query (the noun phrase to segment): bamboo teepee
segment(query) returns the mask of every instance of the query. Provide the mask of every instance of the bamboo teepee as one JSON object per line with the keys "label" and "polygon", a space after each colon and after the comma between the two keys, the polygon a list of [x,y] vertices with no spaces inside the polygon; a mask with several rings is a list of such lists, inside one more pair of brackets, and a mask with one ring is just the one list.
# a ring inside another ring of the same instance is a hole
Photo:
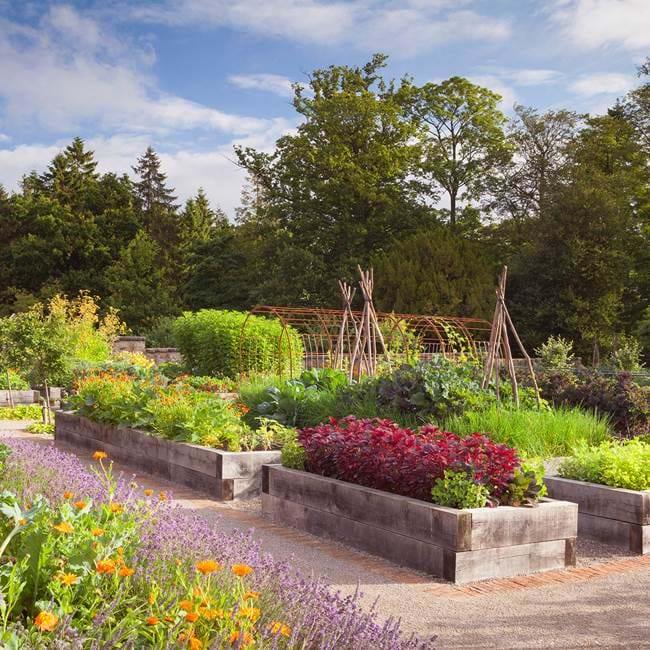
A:
{"label": "bamboo teepee", "polygon": [[518,384],[510,345],[509,332],[516,342],[523,357],[525,358],[535,391],[538,407],[541,406],[540,394],[532,362],[523,345],[511,318],[505,302],[505,294],[507,275],[507,266],[503,266],[496,292],[496,302],[482,380],[481,387],[486,388],[494,374],[495,387],[497,398],[500,399],[500,374],[499,369],[501,351],[503,355],[503,360],[512,388],[513,398],[517,407],[519,406],[519,397]]}

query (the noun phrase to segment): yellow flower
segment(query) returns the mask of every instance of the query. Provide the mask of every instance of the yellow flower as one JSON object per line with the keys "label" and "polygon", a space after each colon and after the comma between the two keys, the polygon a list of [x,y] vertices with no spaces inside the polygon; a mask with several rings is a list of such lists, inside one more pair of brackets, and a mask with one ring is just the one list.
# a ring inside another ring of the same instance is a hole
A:
{"label": "yellow flower", "polygon": [[145,489],[144,492],[145,496],[149,497],[152,496],[153,492],[153,490],[151,489]]}
{"label": "yellow flower", "polygon": [[279,621],[273,621],[268,625],[268,630],[273,634],[279,634],[288,638],[291,634],[291,628],[287,625]]}
{"label": "yellow flower", "polygon": [[96,572],[100,574],[111,574],[115,573],[116,565],[114,560],[108,559],[103,560],[98,560],[96,563]]}
{"label": "yellow flower", "polygon": [[247,600],[251,599],[254,600],[258,600],[260,596],[260,592],[258,591],[248,591],[242,596],[243,600]]}
{"label": "yellow flower", "polygon": [[155,596],[154,592],[150,592],[149,596],[148,597],[148,602],[151,606],[152,605],[154,604],[156,599],[156,594]]}
{"label": "yellow flower", "polygon": [[242,607],[237,611],[237,616],[241,618],[247,618],[254,622],[258,619],[261,614],[261,609],[254,607]]}
{"label": "yellow flower", "polygon": [[34,623],[37,628],[42,631],[51,631],[55,629],[58,623],[58,617],[54,614],[46,611],[42,611],[35,617]]}
{"label": "yellow flower", "polygon": [[61,522],[61,523],[54,525],[53,526],[54,529],[62,533],[64,533],[69,534],[74,532],[74,527],[73,529],[72,525],[67,522]]}
{"label": "yellow flower", "polygon": [[104,534],[105,533],[105,529],[99,528],[94,528],[91,532],[91,533],[94,537],[98,537]]}
{"label": "yellow flower", "polygon": [[224,618],[224,611],[221,609],[206,609],[202,611],[203,617],[208,620],[212,620],[218,618]]}
{"label": "yellow flower", "polygon": [[63,573],[57,578],[61,583],[65,585],[70,586],[78,583],[79,577],[72,573]]}
{"label": "yellow flower", "polygon": [[240,577],[243,577],[253,572],[253,568],[245,564],[234,564],[231,569],[232,573]]}
{"label": "yellow flower", "polygon": [[122,577],[129,577],[131,576],[135,573],[135,569],[126,566],[122,566],[119,571],[119,575]]}
{"label": "yellow flower", "polygon": [[86,503],[83,501],[78,501],[74,503],[74,506],[75,508],[80,510],[86,507]]}
{"label": "yellow flower", "polygon": [[107,453],[103,451],[98,450],[93,453],[92,458],[95,460],[101,460],[107,458]]}
{"label": "yellow flower", "polygon": [[120,504],[115,502],[111,502],[109,506],[110,511],[115,514],[119,514],[123,512],[124,510],[123,506]]}
{"label": "yellow flower", "polygon": [[63,495],[64,499],[68,500],[72,498],[73,498],[74,494],[73,492],[67,491],[63,493]]}
{"label": "yellow flower", "polygon": [[202,560],[197,562],[195,566],[198,571],[203,574],[208,574],[216,571],[222,568],[220,564],[212,560]]}
{"label": "yellow flower", "polygon": [[147,625],[153,626],[159,623],[159,618],[155,616],[150,616],[152,617],[147,618]]}

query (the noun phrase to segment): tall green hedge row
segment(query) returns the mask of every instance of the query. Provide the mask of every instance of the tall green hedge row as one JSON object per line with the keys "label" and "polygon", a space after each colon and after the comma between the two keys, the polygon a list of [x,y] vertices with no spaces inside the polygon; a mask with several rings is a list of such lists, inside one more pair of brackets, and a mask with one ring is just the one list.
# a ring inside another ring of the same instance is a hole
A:
{"label": "tall green hedge row", "polygon": [[302,367],[303,349],[301,338],[295,330],[289,327],[283,332],[282,324],[278,320],[235,311],[203,309],[197,312],[186,312],[173,322],[173,333],[179,349],[190,367],[199,374],[235,378],[241,373],[276,373],[286,376],[293,370],[294,374],[299,373]]}

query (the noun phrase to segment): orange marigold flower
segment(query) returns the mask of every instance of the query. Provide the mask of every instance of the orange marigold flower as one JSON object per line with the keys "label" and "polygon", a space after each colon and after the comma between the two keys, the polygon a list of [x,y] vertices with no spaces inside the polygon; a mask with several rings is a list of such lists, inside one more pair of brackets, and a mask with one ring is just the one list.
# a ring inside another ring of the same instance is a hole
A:
{"label": "orange marigold flower", "polygon": [[187,612],[191,612],[194,608],[192,602],[188,600],[180,600],[178,604],[179,608]]}
{"label": "orange marigold flower", "polygon": [[154,616],[151,616],[147,618],[147,625],[149,625],[153,626],[158,624],[160,620],[158,617]]}
{"label": "orange marigold flower", "polygon": [[98,450],[94,452],[92,458],[95,460],[101,460],[105,458],[108,456],[106,452]]}
{"label": "orange marigold flower", "polygon": [[21,519],[17,522],[19,526],[23,526],[27,523],[25,519]]}
{"label": "orange marigold flower", "polygon": [[37,628],[42,631],[51,631],[55,629],[57,625],[59,620],[57,616],[50,612],[45,611],[41,611],[35,618],[34,623]]}
{"label": "orange marigold flower", "polygon": [[224,613],[223,609],[206,609],[202,611],[203,617],[208,620],[212,620],[218,618],[224,618]]}
{"label": "orange marigold flower", "polygon": [[69,491],[65,491],[63,494],[64,499],[68,499],[66,500],[73,498],[74,494],[74,493]]}
{"label": "orange marigold flower", "polygon": [[80,510],[86,507],[86,502],[85,502],[81,500],[74,503],[74,506],[75,508]]}
{"label": "orange marigold flower", "polygon": [[148,597],[148,602],[151,606],[152,605],[155,603],[156,597],[155,593],[153,592],[151,592]]}
{"label": "orange marigold flower", "polygon": [[197,562],[195,566],[198,571],[203,574],[208,574],[216,571],[222,568],[220,564],[212,560],[202,560]]}
{"label": "orange marigold flower", "polygon": [[111,574],[115,573],[116,565],[114,560],[110,559],[105,559],[96,561],[96,572],[100,574]]}
{"label": "orange marigold flower", "polygon": [[72,573],[63,573],[58,576],[58,580],[63,584],[68,586],[76,584],[79,582],[79,577]]}
{"label": "orange marigold flower", "polygon": [[242,607],[237,611],[237,616],[241,618],[248,618],[254,622],[258,619],[261,614],[261,609],[254,607]]}
{"label": "orange marigold flower", "polygon": [[234,564],[231,569],[232,573],[240,577],[243,577],[253,572],[253,568],[245,564]]}
{"label": "orange marigold flower", "polygon": [[243,600],[247,600],[251,599],[254,600],[258,600],[260,596],[260,592],[258,591],[248,591],[242,596]]}
{"label": "orange marigold flower", "polygon": [[162,501],[166,501],[168,498],[167,494],[165,492],[161,491],[159,494],[159,500]]}
{"label": "orange marigold flower", "polygon": [[167,622],[174,622],[174,617],[170,616],[165,616],[164,619]]}
{"label": "orange marigold flower", "polygon": [[202,642],[197,638],[195,637],[190,637],[188,643],[190,650],[202,650],[203,646]]}
{"label": "orange marigold flower", "polygon": [[74,532],[74,527],[73,529],[72,525],[67,522],[61,522],[58,524],[53,525],[53,528],[59,532],[69,534]]}
{"label": "orange marigold flower", "polygon": [[94,537],[98,537],[103,535],[105,533],[105,529],[101,528],[95,528],[93,529],[92,529],[91,533]]}
{"label": "orange marigold flower", "polygon": [[119,514],[123,512],[124,510],[123,506],[119,503],[113,502],[109,505],[109,508],[112,513]]}
{"label": "orange marigold flower", "polygon": [[286,637],[290,636],[292,631],[289,626],[279,621],[273,621],[268,625],[268,630],[273,634],[279,634]]}
{"label": "orange marigold flower", "polygon": [[189,622],[194,622],[199,619],[199,614],[195,612],[188,612],[185,617],[185,620]]}
{"label": "orange marigold flower", "polygon": [[151,489],[145,489],[144,492],[145,496],[149,497],[152,496],[153,492],[153,490]]}
{"label": "orange marigold flower", "polygon": [[[242,637],[241,642],[239,647],[244,647],[251,644],[253,640],[249,632],[244,632]],[[233,645],[239,641],[241,632],[239,631],[232,631],[229,636],[229,642]]]}
{"label": "orange marigold flower", "polygon": [[122,577],[129,577],[131,576],[135,573],[135,569],[126,566],[122,566],[119,571],[119,575]]}

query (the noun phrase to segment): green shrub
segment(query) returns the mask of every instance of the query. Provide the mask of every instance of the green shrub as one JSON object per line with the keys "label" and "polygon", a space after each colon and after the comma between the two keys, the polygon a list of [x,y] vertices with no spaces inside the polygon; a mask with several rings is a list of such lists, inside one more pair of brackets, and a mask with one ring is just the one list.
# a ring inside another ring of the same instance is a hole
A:
{"label": "green shrub", "polygon": [[0,407],[0,420],[40,420],[42,416],[42,410],[40,406],[35,404],[28,405],[17,405],[13,407]]}
{"label": "green shrub", "polygon": [[487,505],[490,495],[488,487],[476,482],[467,472],[461,471],[446,470],[443,477],[435,482],[431,491],[432,500],[435,504],[453,508],[479,508]]}
{"label": "green shrub", "polygon": [[568,455],[581,443],[596,444],[610,437],[608,421],[603,418],[576,408],[563,408],[538,410],[530,409],[505,409],[498,405],[493,405],[487,409],[480,411],[469,411],[460,416],[449,418],[444,421],[444,428],[464,436],[476,432],[482,432],[495,441],[513,446],[526,456],[539,456],[544,458]]}
{"label": "green shrub", "polygon": [[543,481],[545,473],[545,468],[542,459],[530,459],[522,462],[521,467],[515,470],[514,476],[502,501],[504,505],[520,506],[525,505],[535,505],[538,500],[544,497],[547,493],[547,489]]}
{"label": "green shrub", "polygon": [[573,360],[573,342],[560,336],[550,336],[545,343],[534,351],[539,356],[544,367],[548,369],[559,370],[566,370],[571,368]]}
{"label": "green shrub", "polygon": [[650,490],[650,444],[640,439],[633,439],[628,441],[612,441],[604,442],[596,446],[589,447],[585,445],[577,449],[572,457],[563,462],[559,469],[560,476],[571,479],[578,480],[634,490]]}
{"label": "green shrub", "polygon": [[41,422],[34,422],[28,426],[25,430],[30,433],[47,434],[54,435],[55,425],[53,424],[48,424]]}
{"label": "green shrub", "polygon": [[289,327],[284,330],[279,320],[235,311],[204,310],[196,312],[186,312],[173,323],[173,332],[179,348],[189,366],[198,374],[220,376],[234,378],[242,374],[274,372],[283,375],[299,372],[302,366],[303,348],[301,338],[295,330]]}
{"label": "green shrub", "polygon": [[30,386],[29,382],[14,370],[5,371],[0,371],[0,390],[6,390],[10,388],[13,390],[29,390]]}

